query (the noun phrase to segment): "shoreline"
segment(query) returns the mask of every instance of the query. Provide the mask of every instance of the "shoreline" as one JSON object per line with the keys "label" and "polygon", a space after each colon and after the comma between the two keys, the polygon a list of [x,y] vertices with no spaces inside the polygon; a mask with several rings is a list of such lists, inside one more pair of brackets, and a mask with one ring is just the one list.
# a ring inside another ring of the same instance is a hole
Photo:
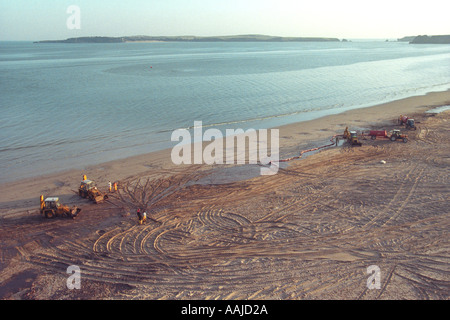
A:
{"label": "shoreline", "polygon": [[[1,231],[0,236],[0,299],[53,300],[107,299],[122,300],[267,300],[313,300],[340,299],[344,300],[417,299],[448,300],[448,290],[442,281],[447,275],[442,262],[449,258],[448,230],[450,226],[448,206],[450,155],[450,110],[439,113],[435,106],[432,113],[419,111],[432,105],[419,106],[421,98],[403,101],[410,112],[404,114],[415,117],[418,130],[405,130],[411,140],[407,143],[361,137],[362,147],[341,146],[324,149],[299,161],[292,161],[287,168],[272,176],[261,176],[228,184],[192,183],[192,170],[164,171],[148,167],[153,176],[138,176],[139,181],[124,188],[105,203],[97,205],[72,193],[63,199],[64,205],[71,201],[83,211],[75,220],[64,218],[49,220],[41,217],[36,190],[26,189],[32,195],[28,201],[11,202],[8,211],[0,210]],[[340,119],[330,117],[309,134],[329,134],[341,121],[391,130],[398,128],[397,113],[402,104],[397,103],[378,107]],[[36,188],[53,188],[59,192],[77,186],[80,172],[75,172],[76,181],[59,179],[36,182]],[[370,274],[368,266],[376,266],[381,274],[383,290],[370,290],[361,275]],[[67,287],[67,269],[71,264],[79,267],[83,275],[79,291]],[[137,220],[136,208],[144,209],[150,219],[141,225]],[[428,95],[426,101],[447,103],[448,95]],[[303,137],[305,132],[303,125],[289,129]],[[298,141],[292,152],[311,142]],[[159,175],[173,175],[167,179],[147,180]],[[224,176],[224,172],[213,167],[213,175]],[[248,175],[249,166],[242,166],[242,175]],[[118,169],[125,170],[130,163],[125,161]],[[418,111],[413,113],[413,100]],[[355,120],[367,120],[364,124]]]}
{"label": "shoreline", "polygon": [[[101,190],[106,190],[108,181],[123,181],[137,176],[150,175],[156,172],[163,172],[170,173],[183,170],[192,166],[202,166],[216,169],[222,165],[209,166],[204,164],[200,165],[176,165],[171,162],[170,157],[171,149],[167,149],[107,162],[97,165],[87,166],[85,170],[75,169],[62,170],[56,173],[41,175],[0,184],[3,191],[0,197],[0,216],[5,211],[16,209],[18,202],[22,203],[22,207],[32,208],[36,206],[36,202],[40,194],[62,196],[70,202],[74,194],[72,190],[76,190],[83,174],[93,179]],[[277,127],[279,133],[280,158],[290,155],[294,155],[300,151],[329,140],[333,135],[343,133],[346,127],[358,131],[376,127],[382,130],[383,125],[391,125],[401,114],[410,116],[414,114],[423,113],[432,108],[450,104],[450,88],[446,91],[430,92],[424,95],[414,96],[363,108],[348,110],[341,113],[328,115],[319,118]],[[228,168],[231,165],[223,165]]]}

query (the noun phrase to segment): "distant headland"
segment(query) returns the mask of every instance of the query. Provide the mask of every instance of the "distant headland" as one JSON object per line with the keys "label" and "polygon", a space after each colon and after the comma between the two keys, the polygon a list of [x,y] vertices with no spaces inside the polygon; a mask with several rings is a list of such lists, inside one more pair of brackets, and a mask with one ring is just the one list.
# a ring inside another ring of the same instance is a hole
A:
{"label": "distant headland", "polygon": [[183,42],[322,42],[341,41],[336,38],[312,37],[286,37],[262,35],[233,35],[231,36],[209,36],[205,37],[195,36],[137,36],[115,37],[103,37],[99,36],[91,37],[85,37],[69,38],[65,40],[50,40],[36,41],[33,43],[114,43],[137,42],[176,42],[174,41]]}
{"label": "distant headland", "polygon": [[409,36],[398,39],[398,41],[405,41],[410,43],[411,44],[450,44],[450,35],[438,35],[430,36],[424,35],[421,35],[417,36]]}

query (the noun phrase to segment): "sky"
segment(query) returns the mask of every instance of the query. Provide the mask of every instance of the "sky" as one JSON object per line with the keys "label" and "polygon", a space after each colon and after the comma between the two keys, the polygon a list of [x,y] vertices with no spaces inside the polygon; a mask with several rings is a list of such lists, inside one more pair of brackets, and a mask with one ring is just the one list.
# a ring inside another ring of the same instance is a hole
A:
{"label": "sky", "polygon": [[[299,0],[0,0],[0,41],[21,41],[60,40],[72,37],[91,36],[127,36],[138,35],[161,36],[190,35],[203,36],[253,34],[261,34],[277,36],[320,37],[328,37],[352,39],[372,38],[383,39],[395,39],[405,36],[450,34],[450,21],[448,14],[450,7],[448,0],[379,0],[375,1],[359,0],[315,0],[311,1]],[[73,5],[79,8],[79,15],[75,16],[73,10],[68,13],[67,9]],[[72,23],[72,27],[68,28],[68,19]]]}

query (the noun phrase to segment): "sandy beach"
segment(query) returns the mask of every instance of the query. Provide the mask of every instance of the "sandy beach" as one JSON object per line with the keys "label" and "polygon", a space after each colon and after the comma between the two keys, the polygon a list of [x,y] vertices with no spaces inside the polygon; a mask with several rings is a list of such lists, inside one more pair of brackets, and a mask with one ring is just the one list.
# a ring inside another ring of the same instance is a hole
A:
{"label": "sandy beach", "polygon": [[[261,176],[246,172],[245,166],[235,170],[215,165],[176,166],[171,162],[170,149],[106,163],[100,165],[17,181],[1,185],[0,206],[0,299],[250,299],[448,299],[449,246],[448,223],[450,111],[434,114],[424,112],[436,107],[450,104],[450,90],[417,96],[280,127],[280,157],[285,158],[297,155],[300,151],[326,144],[333,135],[342,134],[346,127],[357,131],[397,129],[399,114],[416,118],[418,129],[414,131],[400,129],[409,135],[408,143],[366,139],[361,147],[339,146],[328,148],[283,166],[275,176]],[[40,194],[59,196],[62,202],[83,208],[76,220],[64,218],[46,220],[38,214]],[[108,202],[96,205],[75,194],[83,173],[96,182],[101,190],[106,191],[108,181],[119,181],[120,192],[111,194]],[[145,225],[136,225],[135,207],[149,201],[162,190],[171,190],[150,210],[150,218]],[[80,290],[68,290],[66,267],[77,264],[82,271],[83,284]],[[367,268],[375,264],[381,271],[381,287],[371,291],[367,286]],[[195,175],[203,176],[198,184],[187,180]],[[136,199],[130,190],[142,190]]]}

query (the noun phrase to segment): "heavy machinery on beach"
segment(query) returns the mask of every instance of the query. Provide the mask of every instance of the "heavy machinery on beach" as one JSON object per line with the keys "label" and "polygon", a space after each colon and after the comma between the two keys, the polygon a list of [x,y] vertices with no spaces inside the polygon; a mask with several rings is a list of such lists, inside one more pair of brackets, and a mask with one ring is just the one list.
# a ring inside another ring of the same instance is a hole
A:
{"label": "heavy machinery on beach", "polygon": [[407,129],[415,130],[418,128],[415,125],[415,120],[413,119],[408,119],[405,125]]}
{"label": "heavy machinery on beach", "polygon": [[79,188],[78,191],[79,196],[83,198],[87,198],[93,201],[97,204],[102,202],[107,199],[108,199],[108,195],[107,194],[103,194],[96,186],[95,182],[86,178],[86,176],[83,176],[84,180],[82,180]]}
{"label": "heavy machinery on beach", "polygon": [[389,137],[390,140],[392,141],[401,140],[405,143],[408,142],[408,136],[406,134],[402,134],[399,129],[394,129]]}
{"label": "heavy machinery on beach", "polygon": [[416,130],[417,128],[415,125],[415,120],[406,116],[400,115],[400,117],[398,119],[398,124],[402,126],[403,126],[404,124],[407,129]]}
{"label": "heavy machinery on beach", "polygon": [[374,140],[378,138],[376,137],[387,138],[388,136],[388,134],[386,130],[371,130],[369,133],[370,136],[372,140]]}
{"label": "heavy machinery on beach", "polygon": [[347,141],[353,146],[355,145],[358,146],[362,146],[362,143],[358,140],[357,133],[356,131],[349,131],[347,126],[344,132],[343,137],[343,138],[348,140]]}
{"label": "heavy machinery on beach", "polygon": [[406,143],[407,141],[408,143],[408,137],[406,134],[402,134],[399,129],[395,129],[388,133],[386,130],[372,130],[369,132],[369,136],[370,134],[372,140],[374,140],[378,138],[383,138],[388,139],[392,141],[401,140]]}
{"label": "heavy machinery on beach", "polygon": [[61,204],[58,197],[48,197],[44,199],[44,195],[41,195],[40,200],[40,212],[42,216],[49,219],[54,218],[58,216],[65,216],[69,217],[73,219],[77,216],[81,209],[75,206],[71,208],[65,205]]}

